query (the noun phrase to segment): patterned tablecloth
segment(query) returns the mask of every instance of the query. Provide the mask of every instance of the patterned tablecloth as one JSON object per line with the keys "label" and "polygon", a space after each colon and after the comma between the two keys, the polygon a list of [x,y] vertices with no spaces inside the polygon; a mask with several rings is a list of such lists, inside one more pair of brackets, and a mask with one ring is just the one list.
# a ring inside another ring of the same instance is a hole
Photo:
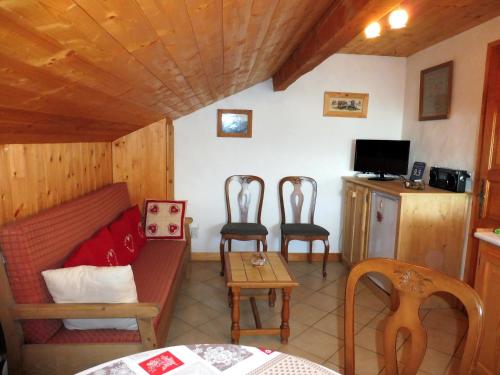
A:
{"label": "patterned tablecloth", "polygon": [[148,375],[159,375],[163,374],[176,375],[194,375],[198,374],[209,375],[221,374],[228,375],[244,374],[253,375],[261,374],[270,375],[303,375],[307,374],[320,375],[340,375],[334,371],[302,358],[266,349],[244,346],[224,344],[195,344],[170,347],[144,352],[121,358],[99,365],[79,373],[76,375],[131,375],[135,374]]}

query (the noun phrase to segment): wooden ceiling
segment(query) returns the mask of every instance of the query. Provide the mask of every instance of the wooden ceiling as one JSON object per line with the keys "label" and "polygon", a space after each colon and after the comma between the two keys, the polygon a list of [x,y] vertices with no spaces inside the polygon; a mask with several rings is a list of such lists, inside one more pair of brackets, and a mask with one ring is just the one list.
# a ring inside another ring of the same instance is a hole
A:
{"label": "wooden ceiling", "polygon": [[335,0],[117,0],[13,0],[0,2],[0,143],[37,141],[112,140],[164,117],[175,119],[269,78]]}
{"label": "wooden ceiling", "polygon": [[406,0],[401,3],[401,7],[408,10],[410,17],[410,21],[405,29],[397,30],[392,30],[388,27],[387,16],[381,20],[384,30],[379,38],[367,40],[362,33],[341,48],[339,52],[346,53],[407,57],[430,46],[500,15],[500,0]]}
{"label": "wooden ceiling", "polygon": [[0,0],[0,143],[110,141],[165,117],[175,119],[272,77],[276,89],[284,89],[305,73],[336,52],[406,56],[450,36],[500,14],[500,0],[405,0],[412,17],[407,30],[387,31],[377,40],[366,41],[360,34],[367,22],[383,17],[403,0],[38,0]]}

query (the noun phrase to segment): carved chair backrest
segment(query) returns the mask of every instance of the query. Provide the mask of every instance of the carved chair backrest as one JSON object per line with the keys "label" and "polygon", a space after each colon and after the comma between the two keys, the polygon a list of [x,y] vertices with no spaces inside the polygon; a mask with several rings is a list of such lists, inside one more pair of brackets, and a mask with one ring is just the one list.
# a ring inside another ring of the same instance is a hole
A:
{"label": "carved chair backrest", "polygon": [[313,224],[314,222],[314,215],[317,193],[317,183],[313,178],[301,176],[288,176],[281,179],[279,183],[280,208],[281,212],[281,223],[286,224],[284,194],[284,186],[286,182],[290,182],[293,186],[293,190],[290,196],[290,201],[293,218],[293,223],[301,223],[302,210],[304,201],[304,193],[302,190],[304,183],[309,183],[312,189],[309,210],[310,208],[309,214],[308,223]]}
{"label": "carved chair backrest", "polygon": [[254,181],[258,183],[259,191],[258,189],[259,197],[257,208],[257,222],[261,224],[261,215],[265,185],[263,180],[259,177],[251,175],[234,175],[227,178],[225,184],[225,196],[228,219],[228,223],[232,223],[230,191],[230,184],[234,181],[240,183],[241,189],[236,197],[240,215],[240,222],[244,223],[248,223],[248,216],[250,209],[251,199],[252,195],[250,189],[250,184]]}
{"label": "carved chair backrest", "polygon": [[483,321],[483,306],[480,298],[474,289],[461,281],[431,269],[390,259],[375,258],[363,261],[353,267],[347,280],[345,310],[345,361],[346,375],[354,375],[354,302],[356,285],[359,279],[367,273],[375,272],[383,275],[389,279],[399,299],[399,305],[388,318],[384,330],[384,347],[386,370],[386,374],[399,374],[397,367],[396,346],[397,334],[400,329],[406,328],[411,335],[411,346],[409,356],[409,360],[405,362],[403,374],[416,374],[422,362],[427,346],[427,335],[419,316],[419,309],[422,303],[430,296],[438,292],[445,292],[454,295],[464,306],[467,312],[469,325],[465,347],[459,371],[459,375],[472,374],[476,363]]}

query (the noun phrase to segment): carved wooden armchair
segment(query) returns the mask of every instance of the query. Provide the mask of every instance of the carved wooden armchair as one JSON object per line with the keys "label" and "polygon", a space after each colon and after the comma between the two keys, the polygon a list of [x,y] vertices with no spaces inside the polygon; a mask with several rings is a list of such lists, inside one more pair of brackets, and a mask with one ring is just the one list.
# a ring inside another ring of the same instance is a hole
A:
{"label": "carved wooden armchair", "polygon": [[[257,251],[260,251],[260,244],[262,241],[263,251],[267,251],[267,237],[268,231],[266,227],[261,224],[261,216],[265,186],[264,182],[260,177],[249,175],[235,175],[227,178],[225,184],[225,196],[227,212],[227,222],[221,229],[220,253],[221,263],[221,276],[224,276],[224,252],[226,240],[228,243],[228,251],[231,252],[231,240],[248,241],[256,240],[257,244]],[[231,182],[237,182],[241,185],[241,189],[238,194],[237,199],[240,217],[240,222],[233,222],[231,212],[230,186]],[[248,218],[252,195],[249,187],[253,181],[257,182],[259,187],[259,195],[256,216],[257,223],[248,222]]]}
{"label": "carved wooden armchair", "polygon": [[[313,178],[301,176],[289,176],[281,179],[279,183],[280,206],[281,212],[281,253],[288,262],[288,245],[291,240],[309,241],[309,248],[308,261],[312,262],[312,247],[313,241],[318,240],[324,242],[323,271],[323,277],[327,277],[326,266],[328,260],[329,246],[328,236],[329,232],[322,227],[314,224],[314,215],[317,193],[317,183]],[[304,195],[302,191],[302,187],[303,183],[309,183],[312,188],[311,200],[310,201],[308,223],[301,223],[301,217],[304,200]],[[286,223],[285,206],[283,195],[284,185],[287,181],[293,185],[293,190],[290,196],[290,200],[293,217],[293,223]]]}
{"label": "carved wooden armchair", "polygon": [[404,367],[402,375],[412,375],[416,374],[424,357],[427,346],[427,335],[419,316],[419,309],[422,303],[430,296],[438,292],[445,292],[454,295],[464,306],[468,316],[469,324],[465,347],[458,375],[473,374],[476,363],[482,329],[483,311],[482,301],[474,289],[461,281],[450,277],[437,271],[424,267],[384,258],[373,258],[361,262],[351,269],[347,282],[346,290],[345,313],[345,375],[355,375],[354,332],[354,302],[356,285],[359,279],[368,273],[378,273],[383,275],[391,281],[395,298],[397,302],[393,307],[393,311],[387,320],[384,332],[385,373],[389,375],[399,374],[397,363],[396,348],[397,334],[400,329],[405,328],[410,332],[411,347],[409,353],[409,358]]}

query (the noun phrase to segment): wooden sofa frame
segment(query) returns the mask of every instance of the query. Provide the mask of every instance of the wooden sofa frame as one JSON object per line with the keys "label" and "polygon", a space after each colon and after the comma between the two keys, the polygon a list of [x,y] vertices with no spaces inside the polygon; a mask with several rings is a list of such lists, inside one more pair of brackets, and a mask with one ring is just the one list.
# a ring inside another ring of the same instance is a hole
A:
{"label": "wooden sofa frame", "polygon": [[[192,222],[192,218],[185,218],[186,248],[181,266],[175,278],[162,315],[159,319],[157,334],[155,334],[153,323],[154,318],[160,314],[161,308],[157,304],[149,303],[114,304],[17,304],[13,298],[3,258],[0,252],[0,319],[6,343],[9,375],[24,374],[72,374],[76,372],[113,359],[139,352],[161,347],[166,341],[175,301],[183,279],[189,272],[189,263],[191,255],[191,240],[189,226]],[[93,343],[63,344],[25,344],[20,321],[27,319],[65,319],[68,318],[136,318],[142,342],[126,343]]]}

